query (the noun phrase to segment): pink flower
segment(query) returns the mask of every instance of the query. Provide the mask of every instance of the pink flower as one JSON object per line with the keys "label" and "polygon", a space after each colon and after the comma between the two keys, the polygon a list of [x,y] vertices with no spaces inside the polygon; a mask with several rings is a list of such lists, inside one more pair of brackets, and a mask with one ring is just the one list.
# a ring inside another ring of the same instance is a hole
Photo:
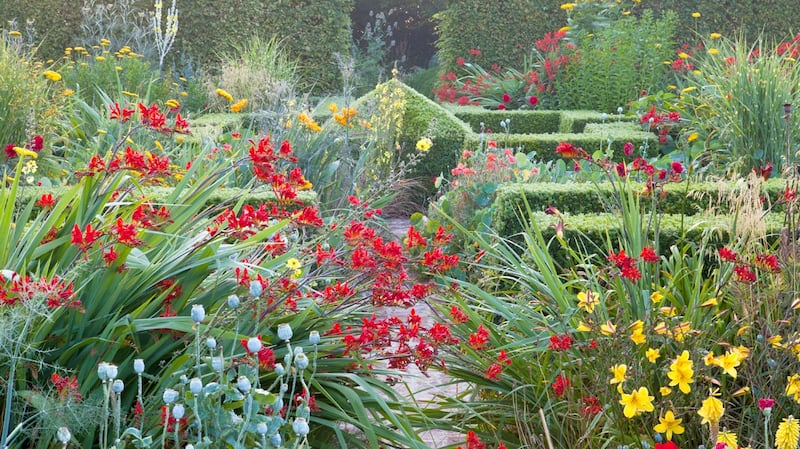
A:
{"label": "pink flower", "polygon": [[498,110],[504,110],[506,109],[506,105],[504,104],[499,104],[498,106]]}
{"label": "pink flower", "polygon": [[623,151],[624,155],[629,157],[633,155],[634,151],[634,145],[630,142],[626,142],[624,146]]}
{"label": "pink flower", "polygon": [[679,162],[678,161],[674,161],[671,165],[672,172],[676,174],[681,174],[684,170],[684,169],[683,165]]}
{"label": "pink flower", "polygon": [[508,93],[504,93],[502,96],[502,101],[505,103],[507,103],[511,101],[511,98],[509,94]]}
{"label": "pink flower", "polygon": [[456,64],[459,66],[463,66],[465,63],[465,61],[463,57],[458,57],[456,60]]}
{"label": "pink flower", "polygon": [[530,105],[535,107],[538,103],[539,101],[538,97],[534,96],[530,96],[528,100],[530,104]]}
{"label": "pink flower", "polygon": [[775,400],[771,398],[762,398],[758,399],[758,405],[761,410],[764,411],[773,407]]}

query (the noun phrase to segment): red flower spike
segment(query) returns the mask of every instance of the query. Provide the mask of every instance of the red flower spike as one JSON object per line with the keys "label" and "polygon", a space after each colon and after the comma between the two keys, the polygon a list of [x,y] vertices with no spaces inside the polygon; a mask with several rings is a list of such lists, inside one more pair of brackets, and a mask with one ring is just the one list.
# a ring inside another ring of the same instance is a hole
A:
{"label": "red flower spike", "polygon": [[640,258],[641,258],[643,262],[650,263],[654,263],[660,261],[658,256],[653,248],[648,246],[643,248],[640,254]]}

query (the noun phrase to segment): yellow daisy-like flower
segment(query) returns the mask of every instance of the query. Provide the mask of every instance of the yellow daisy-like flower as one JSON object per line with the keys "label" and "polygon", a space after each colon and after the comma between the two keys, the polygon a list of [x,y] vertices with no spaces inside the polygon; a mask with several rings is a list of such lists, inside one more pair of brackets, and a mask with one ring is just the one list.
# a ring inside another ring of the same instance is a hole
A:
{"label": "yellow daisy-like flower", "polygon": [[427,137],[426,137],[419,139],[416,144],[416,149],[422,152],[426,152],[432,147],[433,143],[431,139]]}
{"label": "yellow daisy-like flower", "polygon": [[649,395],[649,392],[646,387],[641,387],[637,390],[633,390],[630,394],[622,393],[619,403],[624,406],[623,413],[625,417],[632,418],[644,412],[651,412],[655,409],[652,403],[654,397]]}
{"label": "yellow daisy-like flower", "polygon": [[659,424],[653,427],[656,432],[667,434],[666,435],[667,440],[671,441],[673,434],[680,435],[686,430],[680,425],[683,419],[676,418],[671,410],[670,410],[665,413],[664,418],[659,418]]}
{"label": "yellow daisy-like flower", "polygon": [[685,394],[690,393],[691,389],[690,384],[694,382],[693,377],[694,373],[693,368],[693,361],[689,359],[689,352],[685,349],[681,354],[670,366],[670,371],[668,372],[668,376],[671,380],[668,386],[678,386],[681,391]]}
{"label": "yellow daisy-like flower", "polygon": [[61,80],[62,78],[61,74],[55,71],[49,70],[47,70],[42,73],[44,77],[51,81],[56,82]]}
{"label": "yellow daisy-like flower", "polygon": [[693,12],[692,15],[692,17],[696,19],[701,17],[701,13],[697,12]]}
{"label": "yellow daisy-like flower", "polygon": [[302,265],[302,264],[298,259],[294,258],[289,258],[286,263],[286,267],[291,270],[295,270],[299,269]]}
{"label": "yellow daisy-like flower", "polygon": [[660,356],[660,350],[657,348],[649,348],[646,352],[646,357],[650,363],[655,363]]}
{"label": "yellow daisy-like flower", "polygon": [[240,100],[230,106],[230,110],[234,113],[238,113],[242,111],[247,105],[249,100],[245,99],[240,99]]}
{"label": "yellow daisy-like flower", "polygon": [[99,55],[95,57],[95,60],[98,62],[102,62],[106,60],[107,59],[103,56],[101,56]]}
{"label": "yellow daisy-like flower", "polygon": [[229,93],[223,89],[219,88],[215,89],[215,93],[219,96],[232,103],[234,100],[233,96]]}
{"label": "yellow daisy-like flower", "polygon": [[560,5],[560,9],[567,11],[572,11],[576,5],[576,3],[566,3]]}
{"label": "yellow daisy-like flower", "polygon": [[690,143],[696,140],[699,136],[700,135],[696,132],[692,132],[687,138],[687,141]]}
{"label": "yellow daisy-like flower", "polygon": [[696,413],[703,418],[700,424],[705,424],[707,423],[716,425],[719,421],[725,410],[723,403],[715,397],[711,396],[703,401],[701,407]]}
{"label": "yellow daisy-like flower", "polygon": [[707,50],[710,55],[718,55],[719,53],[719,49],[715,48],[711,48]]}
{"label": "yellow daisy-like flower", "polygon": [[738,441],[736,433],[726,431],[722,431],[718,434],[716,443],[723,443],[727,444],[729,448],[739,448]]}
{"label": "yellow daisy-like flower", "polygon": [[8,34],[11,37],[16,37],[18,38],[22,36],[22,34],[20,31],[14,30],[13,31],[9,31]]}
{"label": "yellow daisy-like flower", "polygon": [[679,58],[682,59],[688,59],[689,57],[689,55],[687,53],[683,52],[679,52],[678,55]]}
{"label": "yellow daisy-like flower", "polygon": [[578,302],[578,306],[583,308],[588,313],[593,313],[594,308],[599,302],[599,293],[590,291],[582,292],[584,291],[577,293]]}
{"label": "yellow daisy-like flower", "polygon": [[614,384],[623,383],[626,379],[627,365],[623,364],[618,364],[611,367],[610,370],[614,377],[609,382],[609,384]]}
{"label": "yellow daisy-like flower", "polygon": [[796,449],[798,444],[798,440],[800,437],[800,423],[791,415],[784,419],[778,426],[775,436],[775,443],[776,449]]}
{"label": "yellow daisy-like flower", "polygon": [[767,341],[771,346],[774,349],[785,349],[786,345],[782,343],[783,339],[784,338],[780,335],[775,335],[767,339]]}
{"label": "yellow daisy-like flower", "polygon": [[62,93],[63,96],[68,97],[73,96],[75,92],[74,90],[70,89],[65,89]]}
{"label": "yellow daisy-like flower", "polygon": [[175,99],[170,99],[165,102],[165,104],[166,106],[173,109],[176,109],[180,107],[180,103]]}
{"label": "yellow daisy-like flower", "polygon": [[13,150],[18,156],[23,157],[27,156],[32,158],[35,159],[38,157],[37,153],[31,150],[25,148],[19,147],[13,147]]}
{"label": "yellow daisy-like flower", "polygon": [[716,33],[710,33],[710,38],[715,40],[718,39],[719,39],[723,36],[719,33],[714,32]]}

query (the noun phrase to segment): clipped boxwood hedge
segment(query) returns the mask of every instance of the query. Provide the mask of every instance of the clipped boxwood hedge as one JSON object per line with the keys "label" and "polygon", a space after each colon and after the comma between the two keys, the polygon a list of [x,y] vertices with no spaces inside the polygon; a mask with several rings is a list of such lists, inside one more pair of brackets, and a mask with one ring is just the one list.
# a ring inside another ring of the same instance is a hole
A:
{"label": "clipped boxwood hedge", "polygon": [[585,132],[586,125],[590,123],[606,123],[627,122],[636,123],[637,117],[633,116],[613,115],[595,111],[579,110],[566,110],[561,112],[561,120],[558,128],[558,132],[563,133],[576,133]]}
{"label": "clipped boxwood hedge", "polygon": [[[546,161],[553,160],[558,158],[554,151],[560,142],[569,142],[576,146],[584,149],[590,153],[596,150],[607,148],[610,140],[611,146],[615,151],[622,151],[625,143],[630,142],[637,147],[644,145],[648,141],[652,142],[655,137],[654,133],[637,130],[623,130],[610,127],[606,132],[586,133],[522,134],[493,134],[493,138],[499,146],[517,148],[525,152],[535,152],[537,160]],[[476,135],[471,135],[466,143],[469,148],[478,148],[480,144],[480,137]]]}
{"label": "clipped boxwood hedge", "polygon": [[[729,224],[733,217],[716,215],[712,216],[704,215],[685,216],[672,214],[660,215],[659,233],[658,239],[662,254],[673,245],[680,246],[686,242],[700,242],[706,232],[710,232],[711,244],[722,246],[730,240]],[[613,214],[594,214],[564,215],[563,237],[571,249],[583,247],[591,253],[595,244],[604,249],[607,239],[614,244],[621,240],[620,216]],[[557,217],[536,212],[533,216],[546,242],[556,239],[556,229]],[[772,213],[764,217],[768,238],[773,244],[777,239],[783,227],[783,214]],[[568,255],[561,245],[555,243],[549,245],[549,250],[555,261],[562,266],[567,266]],[[510,229],[505,229],[500,235],[514,239],[516,234]],[[656,237],[651,232],[650,239]]]}
{"label": "clipped boxwood hedge", "polygon": [[446,105],[445,108],[451,111],[455,116],[469,125],[474,132],[480,132],[482,123],[486,130],[496,134],[506,132],[500,122],[510,118],[509,128],[511,133],[528,134],[550,133],[558,130],[561,119],[561,111],[553,110],[491,110],[476,106],[468,106]]}
{"label": "clipped boxwood hedge", "polygon": [[[505,236],[521,231],[517,218],[518,211],[525,209],[525,200],[533,211],[542,211],[549,206],[553,206],[563,213],[572,214],[582,214],[603,213],[607,211],[600,198],[611,198],[613,194],[612,187],[609,183],[596,184],[586,183],[516,183],[501,185],[497,191],[493,221],[493,227]],[[713,203],[718,213],[731,213],[729,201],[720,203],[718,198],[725,193],[744,187],[743,183],[723,183],[701,182],[681,183],[669,183],[664,186],[665,197],[659,199],[659,212],[666,214],[698,215],[709,209]],[[762,191],[773,205],[785,187],[785,181],[781,179],[772,179],[763,184]],[[643,189],[643,184],[636,184],[634,189]],[[649,200],[642,198],[642,203]]]}

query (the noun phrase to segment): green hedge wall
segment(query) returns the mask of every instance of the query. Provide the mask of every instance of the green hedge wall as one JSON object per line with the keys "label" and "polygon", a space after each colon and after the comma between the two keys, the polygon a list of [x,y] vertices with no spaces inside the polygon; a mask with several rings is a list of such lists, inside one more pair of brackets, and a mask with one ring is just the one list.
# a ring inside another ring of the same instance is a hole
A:
{"label": "green hedge wall", "polygon": [[559,125],[558,132],[563,133],[579,133],[584,132],[587,124],[592,123],[612,123],[619,122],[636,123],[639,117],[607,114],[595,111],[573,110],[561,111],[561,120]]}
{"label": "green hedge wall", "polygon": [[[644,145],[646,141],[653,143],[656,137],[653,133],[639,130],[621,130],[611,126],[605,132],[600,130],[594,133],[563,133],[541,134],[511,134],[507,135],[500,133],[493,134],[492,139],[496,141],[499,146],[517,148],[524,152],[536,152],[536,160],[547,161],[556,159],[560,156],[555,154],[555,150],[559,143],[566,141],[584,149],[590,154],[599,149],[608,147],[610,138],[612,148],[616,151],[622,151],[625,143],[630,141],[636,148]],[[480,136],[473,134],[468,137],[465,145],[469,148],[477,148],[481,145]]]}
{"label": "green hedge wall", "polygon": [[7,21],[16,20],[19,31],[25,31],[26,21],[33,21],[33,26],[36,31],[36,38],[39,45],[38,53],[42,59],[58,59],[63,55],[65,48],[76,44],[75,39],[80,30],[82,15],[81,9],[84,4],[84,0],[33,0],[29,1],[11,0],[0,0],[0,27],[7,28]]}
{"label": "green hedge wall", "polygon": [[504,133],[504,129],[499,123],[504,120],[510,119],[510,132],[522,134],[552,133],[558,130],[561,119],[561,112],[553,110],[546,111],[514,110],[491,110],[475,106],[462,106],[446,105],[445,108],[452,112],[455,116],[469,125],[475,133],[480,132],[481,123],[485,124],[485,128],[493,133]]}
{"label": "green hedge wall", "polygon": [[[495,212],[492,225],[506,236],[521,230],[516,218],[519,210],[525,210],[525,200],[533,211],[542,211],[550,205],[554,206],[563,213],[572,214],[581,214],[604,213],[606,209],[600,198],[611,198],[613,194],[612,185],[605,183],[598,184],[584,183],[516,183],[499,186],[494,204]],[[718,204],[720,195],[740,189],[744,187],[741,183],[692,182],[688,183],[669,183],[664,187],[665,197],[659,199],[659,212],[666,214],[675,214],[696,215],[706,211],[714,204],[718,212],[723,214],[730,213],[729,203]],[[763,185],[762,192],[773,205],[785,187],[785,181],[781,179],[771,179]],[[641,190],[645,185],[637,184],[632,188]],[[648,198],[643,198],[641,202],[647,202]],[[774,211],[782,210],[779,206]]]}

